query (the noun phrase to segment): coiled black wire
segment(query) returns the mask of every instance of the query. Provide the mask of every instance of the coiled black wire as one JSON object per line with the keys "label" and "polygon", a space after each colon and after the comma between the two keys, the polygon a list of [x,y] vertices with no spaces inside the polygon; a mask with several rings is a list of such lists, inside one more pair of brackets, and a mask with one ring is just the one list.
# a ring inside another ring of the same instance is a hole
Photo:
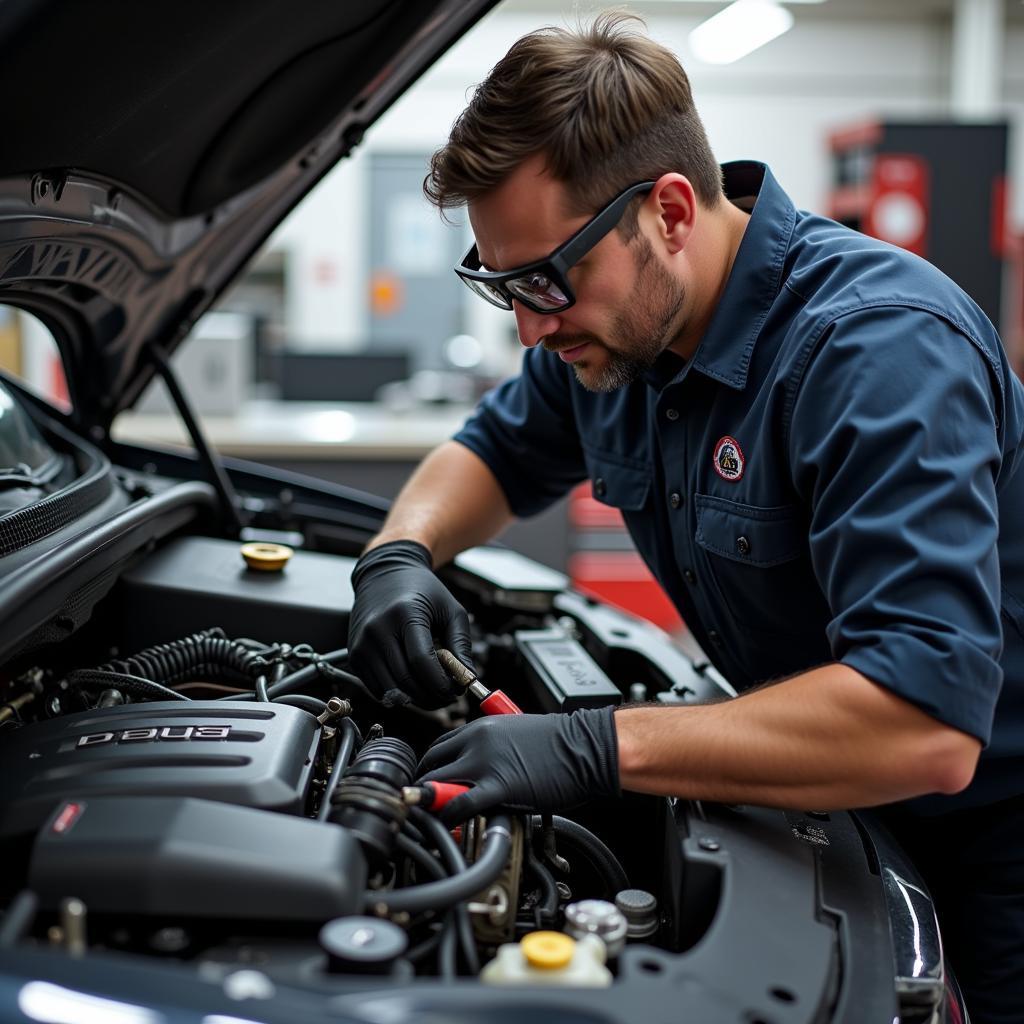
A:
{"label": "coiled black wire", "polygon": [[199,677],[236,683],[252,683],[253,679],[264,672],[268,664],[267,654],[272,655],[276,649],[272,647],[256,650],[228,638],[222,629],[214,627],[171,642],[152,646],[127,658],[114,660],[98,667],[97,671],[110,672],[142,678],[167,686]]}

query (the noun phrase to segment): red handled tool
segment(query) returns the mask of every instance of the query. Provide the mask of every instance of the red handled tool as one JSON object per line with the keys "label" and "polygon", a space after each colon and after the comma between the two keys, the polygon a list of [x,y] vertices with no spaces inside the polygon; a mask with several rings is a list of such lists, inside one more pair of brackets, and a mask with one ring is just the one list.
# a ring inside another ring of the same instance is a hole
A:
{"label": "red handled tool", "polygon": [[512,714],[523,714],[521,710],[502,690],[490,691],[475,674],[447,649],[439,648],[436,652],[438,659],[452,680],[479,699],[481,709],[485,715]]}
{"label": "red handled tool", "polygon": [[427,782],[416,786],[403,787],[402,794],[404,803],[411,806],[417,806],[433,812],[439,811],[456,797],[468,791],[470,787],[462,784],[438,782]]}
{"label": "red handled tool", "polygon": [[[439,648],[436,652],[438,659],[450,678],[480,700],[480,707],[485,715],[522,714],[521,710],[502,690],[491,691],[479,680],[477,676],[447,649]],[[468,791],[470,787],[458,783],[429,782],[416,786],[402,788],[403,801],[408,805],[415,805],[434,812],[440,811],[451,800]]]}

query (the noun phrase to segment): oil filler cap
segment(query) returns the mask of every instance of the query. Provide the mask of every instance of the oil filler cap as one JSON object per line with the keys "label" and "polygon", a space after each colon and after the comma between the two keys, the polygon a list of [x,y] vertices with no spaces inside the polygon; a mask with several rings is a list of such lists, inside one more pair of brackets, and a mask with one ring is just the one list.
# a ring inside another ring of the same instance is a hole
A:
{"label": "oil filler cap", "polygon": [[241,545],[241,554],[249,569],[267,572],[282,571],[294,553],[293,549],[285,545],[265,542],[252,542]]}
{"label": "oil filler cap", "polygon": [[524,936],[520,942],[520,948],[529,966],[543,970],[558,970],[566,967],[572,959],[575,949],[575,940],[561,932],[547,931],[537,931]]}
{"label": "oil filler cap", "polygon": [[320,945],[327,952],[329,959],[328,969],[333,973],[385,974],[390,972],[396,960],[405,952],[408,942],[407,936],[403,929],[389,921],[368,917],[336,918],[324,925],[319,934]]}

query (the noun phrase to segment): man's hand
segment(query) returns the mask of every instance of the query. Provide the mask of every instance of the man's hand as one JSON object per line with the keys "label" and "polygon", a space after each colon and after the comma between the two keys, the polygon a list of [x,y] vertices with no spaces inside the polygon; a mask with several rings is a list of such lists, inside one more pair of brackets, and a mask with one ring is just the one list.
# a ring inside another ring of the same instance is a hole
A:
{"label": "man's hand", "polygon": [[422,545],[412,540],[397,540],[375,547],[360,558],[351,576],[356,597],[350,618],[348,644],[351,668],[384,704],[414,703],[422,708],[439,708],[451,702],[460,691],[447,676],[434,654],[434,642],[454,652],[463,663],[472,666],[468,615],[432,571],[431,553]]}
{"label": "man's hand", "polygon": [[457,728],[436,741],[427,751],[419,766],[419,782],[435,781],[458,782],[472,785],[469,792],[449,802],[440,816],[450,826],[497,805],[544,811],[560,810],[576,806],[594,797],[619,795],[617,740],[612,707],[579,710],[570,714],[500,715],[480,719]]}

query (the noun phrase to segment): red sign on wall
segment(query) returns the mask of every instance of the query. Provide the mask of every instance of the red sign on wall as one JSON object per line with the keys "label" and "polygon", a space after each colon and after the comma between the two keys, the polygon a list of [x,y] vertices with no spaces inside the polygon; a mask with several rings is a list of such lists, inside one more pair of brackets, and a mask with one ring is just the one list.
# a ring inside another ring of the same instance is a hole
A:
{"label": "red sign on wall", "polygon": [[927,241],[929,194],[929,178],[927,163],[917,156],[901,154],[880,154],[875,157],[871,185],[871,197],[864,220],[863,229],[867,234],[899,246],[922,257],[927,257]]}

